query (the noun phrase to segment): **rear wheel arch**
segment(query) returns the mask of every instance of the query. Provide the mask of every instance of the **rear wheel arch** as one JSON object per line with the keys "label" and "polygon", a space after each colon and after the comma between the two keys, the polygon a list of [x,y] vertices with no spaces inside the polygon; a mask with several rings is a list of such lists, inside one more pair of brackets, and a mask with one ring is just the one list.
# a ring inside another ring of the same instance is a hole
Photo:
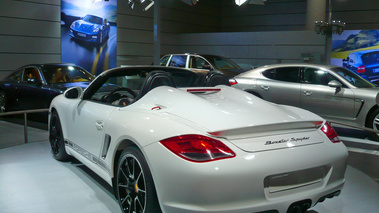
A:
{"label": "rear wheel arch", "polygon": [[[151,169],[144,154],[139,146],[134,142],[130,140],[126,139],[126,140],[121,141],[118,145],[114,155],[113,163],[112,168],[113,175],[112,176],[112,183],[115,197],[118,200],[122,210],[126,212],[126,210],[121,202],[123,196],[119,194],[122,192],[119,189],[121,185],[125,185],[124,181],[120,182],[119,170],[121,161],[125,162],[125,157],[132,155],[137,157],[139,165],[142,166],[144,172],[142,172],[144,180],[146,177],[146,187],[149,187],[148,190],[145,187],[145,193],[149,195],[147,195],[147,202],[145,207],[147,212],[151,212],[151,210],[155,210],[152,212],[161,212],[154,182],[154,178],[153,178],[151,173]],[[127,177],[129,183],[129,178],[134,179],[130,176]]]}
{"label": "rear wheel arch", "polygon": [[378,109],[379,109],[379,106],[378,105],[374,105],[368,112],[365,119],[365,125],[367,128],[370,124],[369,123],[369,119],[372,115],[373,116],[374,111]]}
{"label": "rear wheel arch", "polygon": [[[377,122],[375,122],[375,118],[378,117],[379,113],[379,107],[376,105],[372,107],[366,117],[365,126],[369,128],[371,128],[375,130],[379,130],[379,127]],[[377,134],[373,132],[372,131],[370,137],[372,140],[379,141],[379,134]],[[375,123],[377,124],[374,124]]]}

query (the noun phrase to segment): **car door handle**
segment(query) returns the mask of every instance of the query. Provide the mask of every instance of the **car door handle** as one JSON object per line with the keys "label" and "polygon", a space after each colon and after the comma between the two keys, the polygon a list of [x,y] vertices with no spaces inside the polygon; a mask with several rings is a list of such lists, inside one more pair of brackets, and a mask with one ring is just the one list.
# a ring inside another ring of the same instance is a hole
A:
{"label": "car door handle", "polygon": [[265,86],[261,85],[261,88],[266,91],[267,91],[271,88],[269,86]]}
{"label": "car door handle", "polygon": [[98,130],[102,130],[104,127],[104,122],[102,121],[96,121],[95,125],[97,129]]}
{"label": "car door handle", "polygon": [[303,94],[307,96],[313,95],[312,94],[312,92],[308,91],[303,91]]}

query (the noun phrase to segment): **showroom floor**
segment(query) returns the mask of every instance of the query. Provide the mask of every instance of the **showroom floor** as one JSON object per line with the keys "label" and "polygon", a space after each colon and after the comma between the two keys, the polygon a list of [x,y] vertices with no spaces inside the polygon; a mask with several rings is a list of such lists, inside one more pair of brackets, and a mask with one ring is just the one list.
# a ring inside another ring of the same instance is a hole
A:
{"label": "showroom floor", "polygon": [[[0,213],[12,213],[35,212],[43,213],[54,212],[69,212],[92,213],[121,212],[114,197],[110,186],[79,162],[75,161],[63,163],[53,159],[50,150],[47,131],[36,128],[28,128],[28,143],[24,145],[23,126],[0,120]],[[336,213],[379,212],[379,144],[365,139],[365,134],[357,132],[352,139],[351,131],[345,134],[343,129],[337,129],[342,139],[349,149],[349,165],[346,172],[346,183],[341,195],[318,204],[307,212],[312,213]]]}

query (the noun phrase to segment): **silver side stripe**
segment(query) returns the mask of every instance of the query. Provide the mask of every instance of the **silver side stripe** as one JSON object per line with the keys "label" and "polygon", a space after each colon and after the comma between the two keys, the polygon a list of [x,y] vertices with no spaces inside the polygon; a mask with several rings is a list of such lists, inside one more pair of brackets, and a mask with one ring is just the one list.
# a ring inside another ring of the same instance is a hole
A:
{"label": "silver side stripe", "polygon": [[101,168],[110,174],[111,174],[110,169],[102,159],[97,157],[71,141],[70,141],[66,139],[65,142],[65,144],[78,153],[89,160],[95,164],[96,164]]}

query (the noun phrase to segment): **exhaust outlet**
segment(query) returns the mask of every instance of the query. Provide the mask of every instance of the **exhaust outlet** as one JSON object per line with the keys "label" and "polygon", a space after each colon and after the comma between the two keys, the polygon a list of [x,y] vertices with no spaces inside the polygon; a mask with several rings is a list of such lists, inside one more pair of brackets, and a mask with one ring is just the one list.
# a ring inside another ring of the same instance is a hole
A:
{"label": "exhaust outlet", "polygon": [[290,205],[290,206],[287,211],[287,213],[301,213],[305,212],[311,207],[311,203],[312,203],[310,199],[306,199],[308,200],[304,200],[296,202]]}

